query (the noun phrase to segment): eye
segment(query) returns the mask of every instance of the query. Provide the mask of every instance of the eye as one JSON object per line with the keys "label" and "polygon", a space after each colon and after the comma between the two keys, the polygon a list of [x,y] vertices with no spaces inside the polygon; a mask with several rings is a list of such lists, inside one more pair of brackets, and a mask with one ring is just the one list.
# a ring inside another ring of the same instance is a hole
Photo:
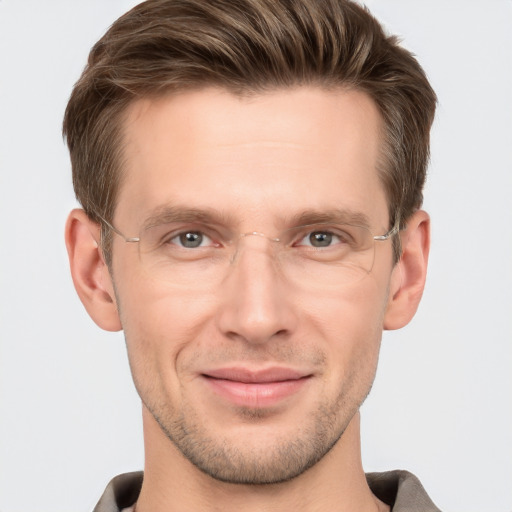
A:
{"label": "eye", "polygon": [[307,246],[316,248],[320,248],[329,247],[338,244],[344,243],[343,238],[339,235],[327,230],[316,230],[308,233],[301,239],[297,245],[302,246]]}
{"label": "eye", "polygon": [[191,249],[201,247],[207,247],[213,245],[213,241],[208,236],[203,233],[199,231],[186,231],[176,235],[172,238],[168,242],[187,249]]}
{"label": "eye", "polygon": [[317,247],[327,247],[331,245],[334,237],[332,233],[324,232],[313,232],[308,235],[308,241],[312,246]]}

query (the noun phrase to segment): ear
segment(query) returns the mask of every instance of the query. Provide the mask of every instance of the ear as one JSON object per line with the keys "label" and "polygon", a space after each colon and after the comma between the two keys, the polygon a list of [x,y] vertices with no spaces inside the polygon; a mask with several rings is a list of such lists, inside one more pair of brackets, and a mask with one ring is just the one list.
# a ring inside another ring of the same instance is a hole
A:
{"label": "ear", "polygon": [[425,211],[419,210],[412,215],[407,224],[406,229],[400,232],[402,247],[402,254],[400,260],[395,266],[391,277],[390,294],[384,320],[384,329],[391,330],[400,328],[408,324],[415,314],[424,290],[430,244],[430,218]]}
{"label": "ear", "polygon": [[80,298],[87,311],[96,324],[107,331],[118,331],[122,329],[117,307],[112,279],[98,243],[100,239],[100,226],[89,219],[83,209],[75,209],[70,214],[67,220],[65,231],[65,237],[73,283]]}

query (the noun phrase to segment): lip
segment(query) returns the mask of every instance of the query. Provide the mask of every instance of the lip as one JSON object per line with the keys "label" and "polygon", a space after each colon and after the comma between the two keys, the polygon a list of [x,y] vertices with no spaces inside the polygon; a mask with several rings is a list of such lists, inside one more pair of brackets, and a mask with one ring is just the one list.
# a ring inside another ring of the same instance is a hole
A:
{"label": "lip", "polygon": [[276,367],[259,370],[235,367],[211,370],[202,373],[202,377],[206,383],[215,394],[237,406],[253,408],[261,408],[274,406],[297,393],[307,384],[312,375],[288,368]]}

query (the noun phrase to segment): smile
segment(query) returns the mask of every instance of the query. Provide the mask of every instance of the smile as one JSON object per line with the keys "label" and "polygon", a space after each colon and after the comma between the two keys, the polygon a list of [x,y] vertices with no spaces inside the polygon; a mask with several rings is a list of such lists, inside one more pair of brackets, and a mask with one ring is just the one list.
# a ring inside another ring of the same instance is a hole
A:
{"label": "smile", "polygon": [[311,374],[303,374],[291,369],[283,368],[272,368],[255,372],[240,368],[225,368],[217,370],[213,370],[203,374],[202,377],[213,392],[222,398],[237,406],[255,408],[269,407],[278,404],[285,399],[297,393],[305,386],[312,376]]}

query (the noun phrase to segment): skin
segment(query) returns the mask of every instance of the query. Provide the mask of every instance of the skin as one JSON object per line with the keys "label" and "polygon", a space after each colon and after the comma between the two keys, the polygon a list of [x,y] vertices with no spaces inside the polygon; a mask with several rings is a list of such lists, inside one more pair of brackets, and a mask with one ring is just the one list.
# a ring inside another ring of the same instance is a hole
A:
{"label": "skin", "polygon": [[[211,510],[385,510],[390,509],[370,493],[361,464],[359,440],[359,408],[370,390],[374,378],[383,329],[395,329],[407,324],[416,311],[424,285],[429,243],[429,220],[426,212],[416,211],[401,234],[404,252],[400,263],[393,265],[391,241],[377,243],[373,271],[357,282],[341,287],[307,287],[289,279],[274,262],[267,238],[254,236],[244,239],[238,256],[221,283],[213,287],[203,282],[187,287],[151,278],[141,261],[137,244],[126,243],[119,235],[114,237],[112,269],[108,269],[98,248],[99,228],[77,209],[69,217],[66,234],[73,278],[78,292],[91,317],[105,330],[124,329],[133,378],[142,400],[146,454],[145,478],[136,511]],[[139,100],[130,107],[125,122],[124,173],[113,224],[127,236],[138,236],[142,223],[160,207],[207,209],[221,215],[224,228],[240,233],[259,231],[271,237],[290,226],[290,220],[306,211],[324,212],[339,208],[365,215],[373,234],[384,234],[390,228],[386,195],[378,176],[381,120],[373,101],[362,92],[301,87],[242,99],[219,89],[204,89],[151,100]],[[301,381],[291,392],[270,401],[254,386],[238,400],[220,390],[210,374],[227,369],[254,373],[277,370],[298,373]]]}

